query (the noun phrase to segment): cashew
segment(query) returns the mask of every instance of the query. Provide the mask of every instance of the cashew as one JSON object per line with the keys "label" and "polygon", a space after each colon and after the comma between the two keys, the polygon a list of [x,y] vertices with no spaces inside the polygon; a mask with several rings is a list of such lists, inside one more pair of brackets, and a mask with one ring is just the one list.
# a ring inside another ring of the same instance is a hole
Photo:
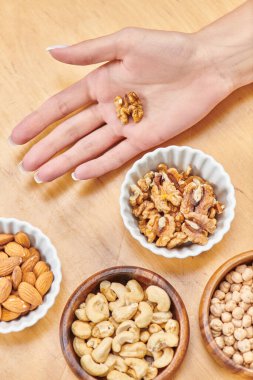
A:
{"label": "cashew", "polygon": [[122,372],[126,372],[128,367],[127,366],[124,359],[119,356],[116,356],[116,362],[114,366],[115,370]]}
{"label": "cashew", "polygon": [[137,335],[137,331],[139,333],[140,330],[137,327],[134,321],[132,320],[127,320],[119,324],[116,330],[116,335],[124,331],[128,331],[135,332]]}
{"label": "cashew", "polygon": [[112,302],[109,303],[109,309],[112,311],[116,309],[125,305],[125,295],[127,290],[125,286],[120,283],[113,282],[110,287],[111,290],[114,291],[118,299],[116,301]]}
{"label": "cashew", "polygon": [[125,306],[123,306],[113,310],[112,315],[116,322],[120,322],[119,323],[132,318],[136,312],[138,307],[138,303],[132,303],[132,304]]}
{"label": "cashew", "polygon": [[151,324],[150,323],[149,329],[149,333],[152,334],[156,333],[162,330],[162,327],[157,324],[153,324],[155,323]]}
{"label": "cashew", "polygon": [[89,299],[86,303],[86,312],[87,316],[92,322],[96,323],[100,322],[109,318],[109,311],[107,299],[106,300],[105,296],[100,293],[98,293],[98,294],[90,298]]}
{"label": "cashew", "polygon": [[89,317],[88,319],[86,312],[85,307],[83,307],[75,310],[75,314],[78,319],[82,321],[87,322],[89,321]]}
{"label": "cashew", "polygon": [[141,302],[144,298],[144,292],[142,287],[137,281],[133,279],[127,282],[126,287],[127,291],[125,295],[126,303],[127,305],[131,303]]}
{"label": "cashew", "polygon": [[177,347],[179,339],[175,334],[171,334],[170,332],[166,332],[162,331],[157,333],[151,335],[151,336],[148,341],[147,345],[147,349],[152,352],[156,352],[161,350],[167,347]]}
{"label": "cashew", "polygon": [[91,354],[92,350],[92,348],[88,347],[84,340],[80,338],[76,337],[75,337],[73,341],[73,346],[74,350],[79,357],[83,357],[82,356],[87,354]]}
{"label": "cashew", "polygon": [[157,304],[157,310],[166,312],[169,311],[171,303],[170,299],[167,293],[161,288],[157,286],[151,285],[146,290],[146,292],[148,300]]}
{"label": "cashew", "polygon": [[152,318],[152,322],[158,324],[166,323],[171,317],[172,319],[172,313],[170,312],[154,312]]}
{"label": "cashew", "polygon": [[112,341],[114,340],[110,337],[106,337],[108,338],[104,338],[98,346],[93,350],[92,354],[91,354],[93,359],[98,363],[104,363],[108,357],[109,354],[112,346]]}
{"label": "cashew", "polygon": [[132,380],[133,378],[128,376],[127,374],[120,372],[116,370],[112,370],[114,371],[109,372],[107,376],[107,380]]}
{"label": "cashew", "polygon": [[115,366],[117,358],[117,356],[112,354],[109,354],[104,364],[108,366],[109,370],[113,370]]}
{"label": "cashew", "polygon": [[148,364],[146,360],[135,358],[126,358],[125,361],[128,366],[134,370],[135,374],[137,379],[140,380],[144,377],[146,373],[148,368]]}
{"label": "cashew", "polygon": [[147,331],[142,331],[140,334],[140,340],[145,343],[147,342],[150,336],[150,335],[149,331],[145,330]]}
{"label": "cashew", "polygon": [[100,338],[104,338],[107,337],[112,336],[115,330],[115,329],[112,323],[108,321],[102,321],[93,327],[92,332],[92,336]]}
{"label": "cashew", "polygon": [[112,348],[114,352],[120,352],[121,350],[121,346],[126,343],[134,343],[134,335],[132,332],[126,331],[124,331],[120,333],[113,338]]}
{"label": "cashew", "polygon": [[174,354],[174,352],[172,348],[168,347],[163,350],[163,354],[153,362],[153,366],[157,368],[162,368],[168,366],[171,362],[173,358]]}
{"label": "cashew", "polygon": [[104,364],[99,364],[94,361],[91,356],[92,355],[83,355],[80,360],[82,368],[89,374],[92,376],[101,377],[102,377],[106,376],[109,370],[108,366]]}
{"label": "cashew", "polygon": [[166,323],[165,328],[166,332],[169,332],[176,335],[179,335],[179,324],[177,320],[171,319]]}
{"label": "cashew", "polygon": [[130,376],[131,378],[132,379],[138,380],[137,379],[137,377],[134,370],[132,368],[128,368],[126,374]]}
{"label": "cashew", "polygon": [[111,289],[111,283],[108,281],[102,281],[100,284],[100,292],[105,296],[108,301],[115,301],[117,297],[116,293]]}
{"label": "cashew", "polygon": [[158,369],[154,367],[150,366],[149,366],[147,370],[147,372],[143,379],[146,380],[153,380],[158,374]]}
{"label": "cashew", "polygon": [[138,306],[138,311],[139,309],[140,313],[135,319],[135,321],[136,325],[140,328],[143,328],[148,327],[151,322],[153,315],[153,311],[150,305],[146,302],[140,302]]}
{"label": "cashew", "polygon": [[[93,293],[89,293],[87,296],[85,301],[88,302],[91,298],[95,296],[95,294]],[[82,305],[86,304],[87,303],[83,303]],[[80,307],[81,309],[81,306]]]}
{"label": "cashew", "polygon": [[87,342],[87,346],[92,348],[93,349],[97,348],[97,346],[101,343],[101,339],[92,337],[93,338],[90,338]]}
{"label": "cashew", "polygon": [[146,345],[142,342],[136,342],[138,343],[127,344],[123,345],[121,350],[119,354],[122,357],[141,358],[141,359],[145,357],[147,350],[147,349]]}
{"label": "cashew", "polygon": [[108,321],[111,322],[115,329],[116,331],[117,327],[118,329],[119,323],[116,322],[113,317],[109,317]]}
{"label": "cashew", "polygon": [[88,339],[91,335],[91,328],[89,324],[90,323],[79,321],[80,320],[75,320],[72,324],[71,329],[74,335],[82,339]]}

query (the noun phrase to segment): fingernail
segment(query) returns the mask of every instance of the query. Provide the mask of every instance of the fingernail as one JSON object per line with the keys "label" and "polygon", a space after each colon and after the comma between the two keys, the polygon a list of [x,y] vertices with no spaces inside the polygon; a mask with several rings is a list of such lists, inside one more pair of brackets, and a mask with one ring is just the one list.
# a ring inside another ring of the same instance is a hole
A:
{"label": "fingernail", "polygon": [[18,145],[14,143],[11,136],[9,136],[7,140],[10,145],[12,146],[16,146]]}
{"label": "fingernail", "polygon": [[65,48],[69,46],[67,45],[52,45],[54,46],[50,46],[46,48],[46,51],[50,51],[56,49]]}
{"label": "fingernail", "polygon": [[23,162],[22,161],[18,164],[18,168],[19,170],[22,174],[27,173],[27,170],[26,172],[23,166]]}
{"label": "fingernail", "polygon": [[75,181],[79,181],[79,179],[77,178],[75,173],[73,172],[71,175],[72,179]]}
{"label": "fingernail", "polygon": [[36,183],[41,184],[39,183],[43,183],[43,182],[39,177],[38,172],[37,171],[34,175],[34,179]]}

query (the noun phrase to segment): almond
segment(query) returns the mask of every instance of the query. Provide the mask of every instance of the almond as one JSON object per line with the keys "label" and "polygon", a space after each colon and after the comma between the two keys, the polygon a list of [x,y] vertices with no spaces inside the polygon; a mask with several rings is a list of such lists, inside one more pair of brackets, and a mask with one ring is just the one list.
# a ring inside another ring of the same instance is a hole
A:
{"label": "almond", "polygon": [[35,285],[36,288],[43,297],[46,293],[47,293],[51,286],[54,277],[52,271],[48,271],[41,274],[37,279]]}
{"label": "almond", "polygon": [[11,274],[15,267],[15,266],[20,265],[22,261],[21,257],[12,257],[5,259],[1,259],[0,262],[0,276],[6,276],[10,274]]}
{"label": "almond", "polygon": [[23,258],[25,256],[25,252],[23,247],[19,244],[15,242],[9,242],[5,247],[5,253],[9,255],[7,256],[15,256]]}
{"label": "almond", "polygon": [[18,288],[19,295],[21,299],[28,303],[29,303],[34,306],[37,306],[41,304],[42,302],[42,298],[40,294],[37,289],[30,284],[25,282],[21,282]]}
{"label": "almond", "polygon": [[24,272],[22,277],[22,281],[25,282],[26,282],[32,285],[33,286],[34,286],[36,281],[36,277],[34,273],[32,272]]}
{"label": "almond", "polygon": [[28,248],[24,248],[25,256],[23,258],[23,262],[30,258],[32,255],[29,249]]}
{"label": "almond", "polygon": [[40,252],[34,247],[32,247],[28,250],[30,250],[31,255],[37,255],[38,257],[38,262],[40,259]]}
{"label": "almond", "polygon": [[3,259],[7,259],[8,257],[8,256],[5,252],[1,251],[0,254],[0,260]]}
{"label": "almond", "polygon": [[37,254],[35,254],[33,255],[24,262],[21,267],[23,273],[25,272],[29,272],[33,271],[33,269],[36,264],[39,260],[39,258]]}
{"label": "almond", "polygon": [[14,236],[11,234],[0,234],[0,246],[4,246],[4,245],[9,243],[10,242],[14,240]]}
{"label": "almond", "polygon": [[34,274],[35,272],[36,277],[39,277],[42,273],[47,272],[50,270],[49,266],[43,261],[38,261],[33,270]]}
{"label": "almond", "polygon": [[0,304],[4,302],[9,296],[11,292],[12,288],[12,284],[11,281],[3,277],[4,278],[0,278]]}
{"label": "almond", "polygon": [[16,313],[8,310],[4,308],[2,308],[1,317],[1,321],[5,321],[7,322],[15,319],[19,317],[21,315],[18,313]]}
{"label": "almond", "polygon": [[18,287],[22,279],[22,271],[20,267],[21,266],[16,266],[13,271],[12,274],[12,280],[13,288],[16,290]]}
{"label": "almond", "polygon": [[16,242],[25,248],[30,248],[30,240],[27,234],[21,231],[16,234],[14,238]]}
{"label": "almond", "polygon": [[5,302],[2,303],[3,307],[4,307],[8,310],[19,314],[27,311],[30,309],[30,304],[24,301],[19,297],[15,295],[10,295]]}

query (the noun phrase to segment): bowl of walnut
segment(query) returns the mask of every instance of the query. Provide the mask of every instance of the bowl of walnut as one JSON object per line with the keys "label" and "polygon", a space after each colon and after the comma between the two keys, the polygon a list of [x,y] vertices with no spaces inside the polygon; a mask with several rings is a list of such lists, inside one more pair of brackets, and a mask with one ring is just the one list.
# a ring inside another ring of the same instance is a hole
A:
{"label": "bowl of walnut", "polygon": [[48,237],[43,234],[39,229],[26,222],[12,218],[0,218],[0,333],[17,332],[33,325],[39,320],[44,317],[48,310],[54,303],[56,297],[60,290],[61,274],[61,266],[55,249]]}
{"label": "bowl of walnut", "polygon": [[133,379],[146,380],[164,380],[172,377],[182,363],[188,347],[189,339],[189,325],[188,316],[182,300],[177,292],[164,278],[153,272],[143,268],[127,266],[109,268],[95,274],[88,278],[76,289],[67,302],[62,315],[60,326],[60,339],[62,351],[69,366],[78,378],[88,380],[102,379],[111,380],[129,380]]}
{"label": "bowl of walnut", "polygon": [[120,203],[120,209],[124,224],[132,236],[144,247],[156,254],[169,258],[186,258],[190,256],[196,256],[205,251],[209,250],[222,239],[224,235],[229,229],[234,216],[235,200],[235,192],[229,176],[221,165],[210,156],[199,150],[184,146],[171,146],[166,148],[160,148],[145,155],[133,165],[127,174],[121,188]]}
{"label": "bowl of walnut", "polygon": [[253,378],[253,250],[231,258],[217,269],[208,282],[202,295],[199,312],[199,322],[202,336],[206,347],[208,351],[219,364],[234,373],[238,373],[242,377],[246,377]]}

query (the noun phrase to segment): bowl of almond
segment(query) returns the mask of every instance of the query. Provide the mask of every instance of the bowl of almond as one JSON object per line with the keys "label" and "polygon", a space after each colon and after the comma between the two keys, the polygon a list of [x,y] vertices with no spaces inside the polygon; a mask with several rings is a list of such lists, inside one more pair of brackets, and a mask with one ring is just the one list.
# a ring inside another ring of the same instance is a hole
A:
{"label": "bowl of almond", "polygon": [[160,148],[143,156],[140,160],[136,161],[132,168],[127,173],[121,188],[120,203],[120,209],[124,224],[130,233],[141,245],[157,255],[161,255],[167,258],[186,258],[190,256],[196,256],[205,251],[209,250],[222,239],[224,235],[229,229],[234,216],[235,200],[235,192],[229,176],[221,165],[210,156],[199,150],[184,146],[170,146],[166,148]]}
{"label": "bowl of almond", "polygon": [[60,290],[61,274],[61,267],[56,250],[48,238],[37,228],[26,222],[12,218],[0,218],[0,333],[6,333],[20,331],[35,324],[40,319],[44,317],[48,310],[54,303],[56,297]]}

